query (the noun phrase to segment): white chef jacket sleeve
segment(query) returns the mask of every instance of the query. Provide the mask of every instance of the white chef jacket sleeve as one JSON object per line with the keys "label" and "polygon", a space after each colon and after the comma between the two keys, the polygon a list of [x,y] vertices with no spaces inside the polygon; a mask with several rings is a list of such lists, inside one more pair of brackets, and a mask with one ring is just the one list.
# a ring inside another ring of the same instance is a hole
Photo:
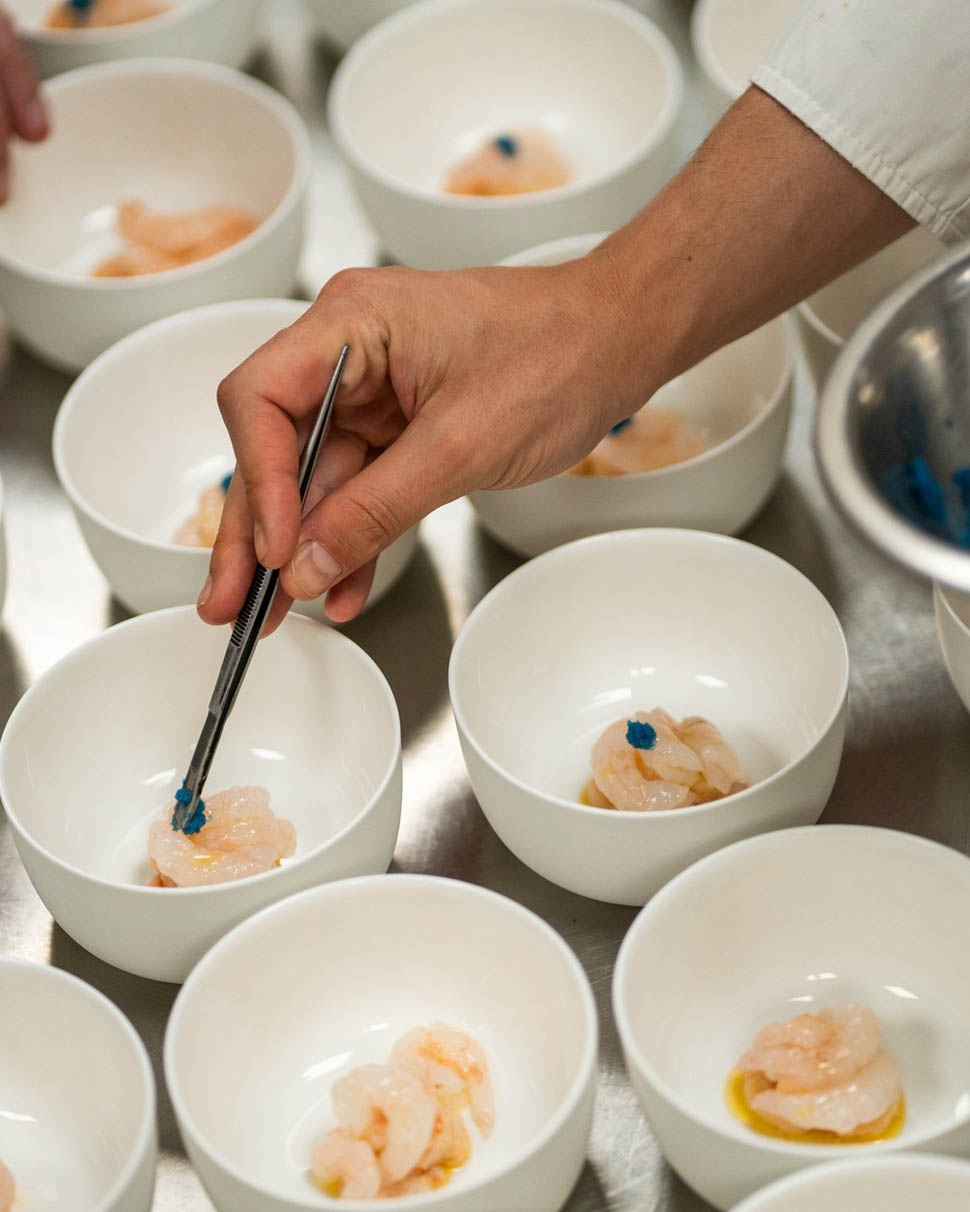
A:
{"label": "white chef jacket sleeve", "polygon": [[750,79],[794,114],[923,226],[948,243],[970,237],[970,0],[802,0],[784,34]]}

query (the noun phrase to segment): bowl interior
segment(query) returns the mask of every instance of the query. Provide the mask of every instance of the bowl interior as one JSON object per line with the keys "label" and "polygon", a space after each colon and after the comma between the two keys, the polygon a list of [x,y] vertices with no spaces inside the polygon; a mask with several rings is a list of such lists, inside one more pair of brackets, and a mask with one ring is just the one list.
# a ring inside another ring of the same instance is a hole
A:
{"label": "bowl interior", "polygon": [[[7,7],[20,30],[32,33],[45,32],[49,37],[69,38],[77,36],[78,31],[47,30],[45,25],[47,17],[56,6],[56,0],[9,0]],[[135,32],[143,29],[146,22],[140,21],[115,27],[97,27],[96,29],[79,31],[81,37],[88,38],[92,35],[113,37],[118,35],[120,31]],[[170,10],[195,8],[211,0],[164,0]]]}
{"label": "bowl interior", "polygon": [[963,955],[963,938],[949,924],[970,910],[970,861],[952,851],[904,834],[857,827],[826,826],[775,833],[738,844],[696,865],[661,892],[639,918],[618,971],[617,998],[635,1050],[689,1114],[746,1143],[829,1156],[853,1147],[808,1146],[766,1140],[739,1123],[725,1106],[725,1079],[765,1024],[852,1001],[870,1006],[883,1020],[883,1044],[898,1060],[908,1111],[898,1142],[904,1145],[970,1118],[970,1044],[964,1026],[970,1013],[970,974]]}
{"label": "bowl interior", "polygon": [[307,304],[281,300],[269,300],[218,305],[168,320],[130,338],[97,361],[75,384],[58,425],[55,442],[59,471],[75,497],[89,510],[140,539],[170,544],[179,525],[196,512],[200,493],[234,469],[232,446],[215,401],[220,380],[273,335],[301,315]]}
{"label": "bowl interior", "polygon": [[[333,1083],[350,1069],[364,1063],[388,1063],[392,1044],[409,1029],[440,1020],[467,1030],[486,1050],[495,1094],[495,1128],[486,1141],[471,1127],[472,1159],[455,1173],[445,1192],[479,1182],[521,1156],[552,1122],[589,1066],[595,1043],[595,1016],[584,976],[563,944],[532,915],[502,898],[456,882],[413,876],[389,876],[345,882],[294,897],[249,921],[207,957],[188,982],[173,1015],[166,1046],[167,1072],[176,1107],[223,1166],[283,1197],[320,1202],[306,1175],[313,1141],[336,1125],[329,1096]],[[210,1067],[213,1051],[247,1057],[247,1065]]]}
{"label": "bowl interior", "polygon": [[[670,118],[677,88],[671,56],[652,26],[617,6],[564,0],[524,5],[511,0],[468,0],[415,6],[368,34],[345,59],[336,89],[335,106],[344,142],[357,154],[402,184],[437,191],[451,166],[478,148],[484,140],[506,130],[540,129],[549,135],[571,165],[576,181],[602,175],[634,155]],[[389,106],[397,117],[393,124],[386,121]]]}
{"label": "bowl interior", "polygon": [[528,787],[574,802],[588,777],[591,745],[608,723],[625,714],[661,705],[676,716],[705,715],[717,725],[744,762],[753,781],[763,780],[806,752],[829,726],[844,693],[847,665],[843,639],[833,612],[818,591],[789,565],[746,543],[696,532],[659,530],[622,532],[573,543],[542,556],[511,575],[480,604],[460,635],[453,660],[453,699],[467,732],[495,764]]}
{"label": "bowl interior", "polygon": [[962,631],[966,633],[967,642],[970,643],[970,594],[960,592],[942,585],[937,585],[936,589],[951,614],[961,626]]}
{"label": "bowl interior", "polygon": [[[114,883],[144,883],[151,877],[146,852],[148,825],[166,811],[187,767],[225,649],[228,631],[205,626],[190,608],[175,608],[120,624],[74,652],[37,682],[12,716],[0,750],[0,770],[7,807],[34,842],[74,868]],[[222,739],[206,786],[210,793],[241,783],[268,787],[273,810],[296,824],[297,850],[291,863],[332,839],[362,812],[394,767],[398,746],[398,721],[390,691],[375,665],[352,642],[309,620],[289,616],[276,634],[260,644]]]}
{"label": "bowl interior", "polygon": [[970,1165],[954,1158],[911,1155],[875,1158],[807,1169],[767,1188],[744,1203],[736,1212],[818,1212],[823,1205],[828,1212],[912,1212],[919,1208],[932,1208],[934,1212],[965,1212],[970,1203]]}
{"label": "bowl interior", "polygon": [[296,151],[292,134],[277,109],[266,102],[259,87],[225,70],[151,61],[139,64],[103,65],[64,75],[46,86],[54,133],[40,145],[17,144],[10,152],[16,187],[0,214],[0,256],[34,268],[85,278],[101,260],[122,248],[116,229],[118,204],[137,199],[165,211],[179,211],[216,203],[242,206],[265,219],[284,197],[296,173]]}
{"label": "bowl interior", "polygon": [[936,237],[921,227],[917,227],[878,253],[811,296],[803,306],[810,321],[831,342],[841,345],[878,302],[914,270],[943,254],[945,247]]}
{"label": "bowl interior", "polygon": [[99,1210],[138,1149],[153,1102],[146,1065],[132,1037],[101,1000],[75,980],[39,966],[0,959],[0,1038],[12,1045],[0,1048],[0,1158],[13,1174],[18,1191],[17,1209],[48,1212],[69,1207],[77,1212]]}
{"label": "bowl interior", "polygon": [[703,5],[703,20],[695,35],[701,42],[704,55],[718,74],[718,83],[734,96],[740,95],[747,86],[751,74],[764,58],[780,35],[797,7],[797,0],[713,0]]}

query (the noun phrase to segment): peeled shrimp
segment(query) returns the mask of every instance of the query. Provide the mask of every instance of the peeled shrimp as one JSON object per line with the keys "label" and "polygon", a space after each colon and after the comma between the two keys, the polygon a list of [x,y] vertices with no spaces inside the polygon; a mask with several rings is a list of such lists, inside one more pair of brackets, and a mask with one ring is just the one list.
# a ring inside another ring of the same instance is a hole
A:
{"label": "peeled shrimp", "polygon": [[410,1070],[434,1091],[442,1105],[456,1110],[470,1102],[474,1122],[483,1136],[488,1136],[494,1124],[494,1100],[486,1057],[480,1046],[461,1030],[440,1022],[434,1022],[430,1028],[418,1028],[406,1034],[396,1043],[392,1052],[392,1063]]}
{"label": "peeled shrimp", "polygon": [[215,205],[184,213],[161,213],[135,201],[128,201],[119,206],[118,229],[126,244],[125,251],[102,262],[93,273],[100,277],[135,276],[177,268],[211,256],[236,243],[252,232],[259,223],[250,212],[234,206]]}
{"label": "peeled shrimp", "polygon": [[155,17],[169,10],[171,5],[167,3],[158,3],[153,0],[100,0],[82,12],[68,4],[59,4],[48,14],[45,24],[49,29],[64,29],[93,28],[131,23]]}
{"label": "peeled shrimp", "polygon": [[0,1212],[12,1212],[16,1195],[16,1190],[13,1176],[7,1167],[0,1160]]}
{"label": "peeled shrimp", "polygon": [[444,188],[450,193],[480,196],[511,195],[548,189],[566,184],[571,178],[570,169],[559,152],[548,138],[540,132],[526,131],[513,134],[503,134],[489,140],[477,151],[454,167],[448,175]]}
{"label": "peeled shrimp", "polygon": [[845,1137],[878,1133],[887,1126],[898,1109],[902,1092],[896,1063],[886,1051],[879,1049],[880,1024],[875,1013],[856,1004],[796,1017],[788,1022],[770,1024],[758,1034],[750,1051],[740,1061],[738,1067],[745,1076],[744,1094],[750,1108],[784,1131],[824,1130]]}
{"label": "peeled shrimp", "polygon": [[680,740],[697,754],[702,764],[702,778],[707,787],[695,781],[693,789],[698,799],[715,798],[729,794],[746,786],[748,782],[746,773],[737,756],[714,725],[702,717],[687,717],[676,726],[676,733]]}
{"label": "peeled shrimp", "polygon": [[206,799],[206,823],[197,834],[189,836],[172,828],[169,819],[154,822],[149,829],[149,856],[156,872],[155,885],[167,887],[191,887],[233,881],[270,870],[295,851],[296,832],[291,822],[277,818],[269,808],[269,794],[264,788],[234,787]]}
{"label": "peeled shrimp", "polygon": [[434,1096],[412,1073],[396,1067],[370,1064],[354,1069],[334,1085],[332,1092],[334,1112],[341,1125],[356,1138],[365,1140],[375,1152],[383,1182],[393,1183],[405,1178],[418,1164],[430,1143],[435,1125],[436,1105]]}
{"label": "peeled shrimp", "polygon": [[655,470],[691,459],[707,450],[711,444],[709,433],[672,410],[659,409],[646,405],[627,422],[610,431],[588,456],[568,470],[566,474],[586,476],[615,476]]}
{"label": "peeled shrimp", "polygon": [[348,1199],[372,1199],[377,1197],[381,1188],[381,1173],[373,1150],[367,1142],[356,1138],[344,1129],[336,1129],[321,1138],[314,1149],[311,1162],[311,1174],[314,1181],[325,1193]]}
{"label": "peeled shrimp", "polygon": [[175,543],[193,547],[210,548],[214,545],[221,521],[226,495],[221,484],[205,489],[200,495],[197,511],[179,527],[173,539]]}

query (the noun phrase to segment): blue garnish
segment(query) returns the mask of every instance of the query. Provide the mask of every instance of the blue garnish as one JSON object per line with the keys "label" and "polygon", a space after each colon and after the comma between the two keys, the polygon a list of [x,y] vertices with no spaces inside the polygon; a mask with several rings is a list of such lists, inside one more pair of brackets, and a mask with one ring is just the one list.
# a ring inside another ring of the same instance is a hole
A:
{"label": "blue garnish", "polygon": [[633,417],[629,417],[615,424],[609,431],[609,436],[614,437],[623,432],[628,426],[632,424]]}
{"label": "blue garnish", "polygon": [[500,135],[493,140],[493,144],[498,151],[504,156],[508,158],[513,158],[517,156],[518,152],[518,146],[517,141],[513,136],[507,135]]}
{"label": "blue garnish", "polygon": [[626,742],[636,749],[649,750],[653,748],[657,739],[657,732],[650,723],[633,720],[628,720],[626,732]]}
{"label": "blue garnish", "polygon": [[[205,804],[203,800],[199,799],[191,816],[180,829],[186,835],[193,835],[199,832],[206,823]],[[191,803],[192,796],[183,781],[182,787],[175,792],[174,797],[178,805],[185,805]],[[177,820],[177,810],[173,813],[171,824],[172,830],[179,831],[180,827]]]}
{"label": "blue garnish", "polygon": [[69,7],[79,11],[85,11],[93,7],[95,0],[68,0]]}
{"label": "blue garnish", "polygon": [[222,490],[225,494],[228,492],[234,473],[230,472],[224,476],[220,482]]}
{"label": "blue garnish", "polygon": [[921,509],[936,522],[942,523],[947,520],[946,506],[942,487],[931,471],[927,462],[922,456],[915,456],[909,460],[906,469],[906,477],[910,491]]}

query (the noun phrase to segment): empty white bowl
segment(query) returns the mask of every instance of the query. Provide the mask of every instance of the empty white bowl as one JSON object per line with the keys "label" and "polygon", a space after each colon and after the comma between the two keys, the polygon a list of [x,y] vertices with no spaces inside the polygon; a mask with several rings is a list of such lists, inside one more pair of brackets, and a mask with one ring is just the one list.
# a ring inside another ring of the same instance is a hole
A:
{"label": "empty white bowl", "polygon": [[[592,1114],[597,1047],[596,1009],[588,982],[574,954],[549,926],[515,902],[470,884],[428,876],[398,875],[346,881],[306,892],[256,916],[221,941],[196,967],[174,1005],[165,1040],[165,1077],[189,1156],[219,1212],[309,1212],[328,1204],[306,1175],[313,1143],[336,1124],[329,1101],[332,1084],[361,1063],[387,1063],[392,1045],[406,1031],[439,1019],[468,1031],[485,1049],[495,1094],[495,1128],[484,1141],[473,1126],[471,1158],[442,1189],[401,1201],[409,1208],[432,1207],[450,1212],[553,1212],[564,1203],[582,1167]],[[378,1212],[387,1202],[360,1200],[352,1205],[361,1212]]]}
{"label": "empty white bowl", "polygon": [[964,1212],[970,1205],[970,1165],[965,1161],[936,1156],[899,1155],[815,1166],[772,1184],[735,1207],[734,1212],[833,1212]]}
{"label": "empty white bowl", "polygon": [[194,747],[228,639],[228,630],[206,627],[188,606],[129,619],[82,645],[43,675],[18,702],[0,741],[0,790],[20,855],[37,892],[63,930],[94,954],[134,974],[178,982],[213,942],[249,914],[296,891],[331,879],[386,871],[395,844],[401,801],[400,725],[392,692],[374,662],[345,636],[303,618],[290,616],[258,649],[216,755],[206,789],[211,793],[242,783],[268,787],[274,812],[296,824],[297,852],[277,869],[232,883],[189,889],[147,888],[152,872],[147,855],[147,829],[170,808]]}
{"label": "empty white bowl", "polygon": [[[426,268],[448,268],[489,263],[551,238],[617,227],[639,210],[671,175],[675,166],[675,127],[683,99],[682,72],[675,52],[656,26],[630,6],[606,0],[425,0],[386,19],[358,41],[339,65],[329,96],[329,127],[350,170],[361,203],[387,252],[405,264]],[[537,128],[550,136],[574,168],[574,180],[556,189],[499,198],[456,196],[440,188],[449,169],[492,135]]]}
{"label": "empty white bowl", "polygon": [[[561,546],[514,571],[478,604],[460,633],[451,656],[448,686],[472,787],[492,827],[510,849],[538,873],[572,891],[604,901],[640,905],[685,865],[727,843],[759,832],[816,821],[829,796],[839,764],[844,736],[848,662],[843,634],[831,606],[806,578],[778,557],[738,540],[698,532],[656,529],[613,533]],[[754,786],[723,801],[668,811],[633,813],[586,807],[577,798],[590,775],[591,746],[611,721],[656,705],[677,716],[704,715],[717,725],[743,761]]]}
{"label": "empty white bowl", "polygon": [[804,347],[816,384],[820,388],[839,352],[858,325],[886,295],[916,269],[942,255],[946,249],[943,243],[925,229],[918,227],[817,292],[799,305],[797,310]]}
{"label": "empty white bowl", "polygon": [[[532,556],[569,541],[598,533],[647,525],[674,526],[732,534],[740,530],[763,508],[780,475],[791,412],[796,337],[793,322],[785,315],[725,347],[661,388],[651,400],[659,408],[670,409],[711,432],[712,448],[696,457],[667,468],[623,476],[557,476],[522,488],[472,493],[470,499],[486,529],[499,541],[521,555]],[[602,240],[603,234],[565,239],[509,258],[505,265],[549,265],[585,255]]]}
{"label": "empty white bowl", "polygon": [[[970,859],[941,845],[899,832],[855,826],[825,826],[782,831],[744,841],[696,863],[661,891],[640,914],[621,946],[614,974],[614,1011],[631,1080],[665,1156],[687,1183],[718,1208],[725,1209],[772,1180],[822,1162],[917,1149],[959,1154],[970,1149],[970,1046],[965,1025],[970,1015],[970,980],[962,932],[952,927],[970,914]],[[868,1005],[881,1017],[883,1046],[897,1059],[906,1100],[906,1118],[899,1136],[863,1146],[797,1143],[763,1136],[739,1122],[725,1105],[725,1082],[764,1024],[849,1002]]]}
{"label": "empty white bowl", "polygon": [[747,88],[752,71],[764,60],[797,8],[798,0],[697,0],[691,15],[691,40],[694,53],[702,72],[700,95],[711,124],[717,121],[734,100]]}
{"label": "empty white bowl", "polygon": [[57,969],[0,956],[0,1159],[14,1176],[17,1192],[15,1212],[148,1212],[153,1198],[157,1147],[154,1080],[145,1047],[127,1019],[106,997],[75,977]]}
{"label": "empty white bowl", "polygon": [[[46,85],[54,132],[41,145],[15,144],[11,150],[12,196],[0,210],[0,300],[16,335],[34,352],[65,369],[78,370],[110,344],[144,324],[192,305],[243,297],[286,295],[292,288],[302,241],[309,154],[307,134],[294,108],[273,89],[230,69],[196,61],[149,59],[102,64],[67,73]],[[129,278],[93,278],[91,269],[119,248],[116,226],[117,205],[131,198],[171,212],[222,202],[246,207],[261,219],[259,227],[242,241],[202,261],[165,272]]]}
{"label": "empty white bowl", "polygon": [[934,587],[934,608],[938,638],[944,661],[955,690],[970,712],[970,596],[936,583]]}
{"label": "empty white bowl", "polygon": [[22,40],[41,76],[47,77],[97,62],[147,56],[176,56],[210,61],[239,68],[251,57],[258,39],[264,5],[262,0],[166,0],[170,10],[151,19],[116,26],[74,30],[53,30],[45,28],[45,22],[56,0],[10,0],[8,6]]}
{"label": "empty white bowl", "polygon": [[315,33],[324,38],[335,47],[346,50],[375,24],[413,2],[415,0],[354,0],[353,4],[345,0],[305,0],[305,5],[311,25]]}
{"label": "empty white bowl", "polygon": [[[71,501],[85,541],[116,596],[129,610],[141,612],[195,602],[208,571],[210,550],[177,545],[172,540],[180,524],[196,512],[200,493],[234,469],[232,447],[215,400],[219,381],[275,333],[295,321],[307,307],[305,303],[280,299],[261,299],[212,305],[177,314],[133,333],[107,351],[82,373],[66,395],[54,427],[53,452],[58,478]],[[380,556],[368,604],[378,601],[404,572],[417,544],[417,528],[403,535]],[[322,600],[297,604],[297,610],[323,620]]]}

